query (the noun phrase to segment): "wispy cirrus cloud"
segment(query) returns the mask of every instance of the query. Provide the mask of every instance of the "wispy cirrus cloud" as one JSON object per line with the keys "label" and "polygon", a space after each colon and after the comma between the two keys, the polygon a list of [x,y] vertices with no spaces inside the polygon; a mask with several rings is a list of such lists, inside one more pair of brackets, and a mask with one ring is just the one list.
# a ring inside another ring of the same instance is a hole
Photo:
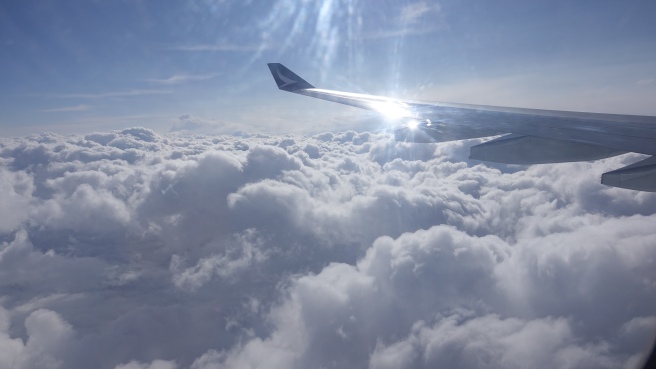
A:
{"label": "wispy cirrus cloud", "polygon": [[220,74],[216,73],[210,73],[212,74],[196,75],[188,75],[182,74],[178,75],[174,75],[168,78],[162,79],[146,79],[145,81],[156,84],[171,85],[180,84],[189,82],[198,81],[208,80],[216,77]]}
{"label": "wispy cirrus cloud", "polygon": [[97,93],[87,93],[65,94],[51,95],[51,97],[60,98],[68,98],[91,99],[115,98],[120,97],[128,97],[146,95],[154,95],[169,94],[173,92],[169,90],[155,89],[130,89],[132,90],[118,91],[107,92]]}
{"label": "wispy cirrus cloud", "polygon": [[653,84],[656,80],[653,78],[646,78],[644,79],[643,79],[636,81],[636,84],[641,86],[645,86]]}
{"label": "wispy cirrus cloud", "polygon": [[85,111],[91,109],[92,107],[88,105],[84,104],[78,104],[80,105],[70,106],[61,107],[57,108],[45,109],[41,110],[44,112],[68,112]]}
{"label": "wispy cirrus cloud", "polygon": [[421,1],[415,3],[409,4],[403,7],[401,11],[400,18],[401,22],[406,23],[415,23],[425,16],[432,12],[437,14],[441,8],[439,4],[430,4],[425,1]]}
{"label": "wispy cirrus cloud", "polygon": [[228,43],[219,43],[217,44],[203,44],[183,45],[171,46],[166,48],[167,50],[182,51],[210,52],[225,51],[256,51],[271,48],[271,45],[267,43],[263,43],[256,45],[251,44],[249,45],[240,45]]}
{"label": "wispy cirrus cloud", "polygon": [[360,38],[365,39],[376,39],[422,35],[434,32],[446,27],[440,19],[432,19],[428,17],[432,15],[439,17],[441,9],[440,4],[434,4],[424,1],[419,1],[403,6],[400,10],[399,15],[395,18],[390,19],[390,23],[385,27],[372,32],[367,32]]}
{"label": "wispy cirrus cloud", "polygon": [[415,27],[406,27],[394,29],[384,30],[379,30],[374,32],[366,33],[360,38],[363,39],[378,39],[398,37],[412,36],[416,36],[428,34],[436,31],[443,27],[437,26],[428,26],[426,27],[417,28]]}

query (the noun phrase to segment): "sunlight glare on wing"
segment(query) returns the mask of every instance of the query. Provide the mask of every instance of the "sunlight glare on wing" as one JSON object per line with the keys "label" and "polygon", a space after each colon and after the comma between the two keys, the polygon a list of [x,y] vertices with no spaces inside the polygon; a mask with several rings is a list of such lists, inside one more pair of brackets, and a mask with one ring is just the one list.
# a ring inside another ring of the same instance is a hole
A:
{"label": "sunlight glare on wing", "polygon": [[371,103],[372,109],[382,114],[387,118],[392,119],[396,119],[405,117],[409,117],[413,114],[407,109],[407,105],[403,103],[395,101],[382,101],[380,102],[375,102]]}

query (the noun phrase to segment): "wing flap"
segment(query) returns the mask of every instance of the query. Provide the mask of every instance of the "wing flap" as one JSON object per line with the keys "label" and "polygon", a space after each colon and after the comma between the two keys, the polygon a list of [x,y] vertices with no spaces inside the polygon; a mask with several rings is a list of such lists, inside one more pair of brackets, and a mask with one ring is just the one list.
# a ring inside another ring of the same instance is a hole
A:
{"label": "wing flap", "polygon": [[605,185],[622,188],[643,191],[656,192],[656,156],[653,156],[646,159],[617,170],[605,173],[602,176],[601,183]]}
{"label": "wing flap", "polygon": [[534,164],[555,163],[596,160],[624,154],[626,152],[601,146],[530,136],[511,134],[471,147],[470,152],[470,159],[510,164]]}

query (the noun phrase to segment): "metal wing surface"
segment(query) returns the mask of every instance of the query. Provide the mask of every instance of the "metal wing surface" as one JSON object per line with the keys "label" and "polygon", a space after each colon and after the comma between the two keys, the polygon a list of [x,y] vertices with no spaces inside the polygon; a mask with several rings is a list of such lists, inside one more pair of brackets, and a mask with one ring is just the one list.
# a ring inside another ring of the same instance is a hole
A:
{"label": "metal wing surface", "polygon": [[[278,86],[281,90],[369,110],[405,122],[395,129],[395,139],[402,141],[428,143],[499,135],[503,136],[471,148],[470,158],[481,160],[514,164],[534,164],[596,160],[629,152],[656,155],[656,117],[531,109],[493,106],[416,101],[321,89],[314,87],[280,63],[269,63],[269,68]],[[612,186],[645,191],[656,191],[656,161],[653,157],[601,176],[602,183]]]}

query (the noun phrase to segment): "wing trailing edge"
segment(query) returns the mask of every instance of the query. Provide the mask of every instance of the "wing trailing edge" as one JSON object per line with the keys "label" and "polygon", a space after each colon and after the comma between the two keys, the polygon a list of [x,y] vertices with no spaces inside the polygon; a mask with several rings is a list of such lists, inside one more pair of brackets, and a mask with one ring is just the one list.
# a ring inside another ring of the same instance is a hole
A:
{"label": "wing trailing edge", "polygon": [[487,142],[471,147],[470,152],[470,159],[510,164],[534,164],[557,163],[585,161],[593,161],[623,154],[627,152],[601,146],[534,136],[525,136],[513,134],[509,134]]}

